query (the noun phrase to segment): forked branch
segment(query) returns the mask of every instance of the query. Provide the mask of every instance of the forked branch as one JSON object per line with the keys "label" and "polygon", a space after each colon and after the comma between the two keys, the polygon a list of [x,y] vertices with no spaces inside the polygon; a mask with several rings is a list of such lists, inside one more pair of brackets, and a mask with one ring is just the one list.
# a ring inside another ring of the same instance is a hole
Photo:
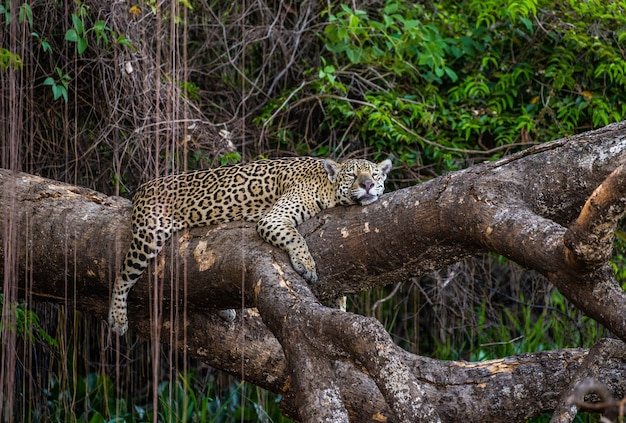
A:
{"label": "forked branch", "polygon": [[347,358],[355,364],[359,363],[375,382],[398,422],[440,422],[433,404],[427,401],[424,388],[404,361],[404,356],[380,323],[374,319],[328,308],[321,305],[310,290],[291,269],[284,268],[278,262],[267,266],[259,266],[255,291],[257,306],[262,317],[269,328],[277,337],[283,348],[291,374],[291,387],[300,404],[301,422],[327,421],[332,422],[348,422],[349,418],[335,376],[332,363]]}
{"label": "forked branch", "polygon": [[619,165],[594,191],[588,199],[576,221],[570,226],[564,236],[565,244],[567,248],[565,257],[567,264],[578,271],[587,272],[595,269],[608,261],[611,256],[614,236],[618,221],[626,214],[626,169],[625,165]]}

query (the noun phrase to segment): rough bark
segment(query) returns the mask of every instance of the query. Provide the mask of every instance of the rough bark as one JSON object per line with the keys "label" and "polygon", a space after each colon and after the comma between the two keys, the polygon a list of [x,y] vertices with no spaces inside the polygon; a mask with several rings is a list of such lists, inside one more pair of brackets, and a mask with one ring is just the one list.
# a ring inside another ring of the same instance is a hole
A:
{"label": "rough bark", "polygon": [[[157,261],[156,272],[148,272],[130,294],[130,326],[135,333],[156,336],[219,368],[239,375],[243,361],[246,380],[284,395],[284,410],[302,421],[510,421],[519,421],[542,412],[570,407],[564,400],[572,390],[578,368],[587,375],[586,350],[564,350],[480,363],[442,362],[412,355],[397,347],[376,320],[323,307],[316,299],[328,299],[423,275],[480,252],[494,251],[543,274],[574,304],[621,339],[626,341],[626,295],[616,282],[608,262],[615,227],[626,206],[626,122],[547,144],[495,162],[486,163],[385,195],[379,202],[364,208],[338,208],[327,211],[299,226],[317,262],[320,282],[309,288],[292,269],[286,255],[259,240],[251,224],[237,223],[193,230],[175,239]],[[109,289],[130,237],[130,202],[29,175],[0,171],[2,223],[11,215],[20,229],[18,251],[22,294],[65,303],[105,318]],[[594,375],[608,387],[614,398],[622,398],[626,389],[625,345],[620,341],[594,365]],[[235,322],[225,324],[207,310],[241,306],[258,308],[241,313]]]}

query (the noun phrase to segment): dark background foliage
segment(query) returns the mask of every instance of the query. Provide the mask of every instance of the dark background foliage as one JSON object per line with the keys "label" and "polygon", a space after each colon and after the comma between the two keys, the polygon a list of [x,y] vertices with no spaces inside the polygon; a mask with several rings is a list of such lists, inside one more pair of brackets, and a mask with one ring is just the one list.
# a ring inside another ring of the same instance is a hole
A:
{"label": "dark background foliage", "polygon": [[[381,158],[392,155],[395,167],[389,186],[397,188],[537,144],[622,120],[626,111],[626,2],[618,1],[475,0],[426,2],[362,0],[347,2],[249,0],[242,2],[200,0],[161,3],[151,0],[131,2],[33,0],[29,2],[5,0],[0,5],[0,106],[2,166],[129,197],[140,182],[160,174],[270,156],[295,155]],[[577,312],[541,278],[499,258],[488,255],[395,287],[381,288],[350,298],[350,310],[379,317],[400,345],[416,353],[446,358],[477,360],[560,347],[591,345],[606,332]],[[152,393],[138,388],[136,381],[150,373],[156,358],[178,370],[178,354],[152,346],[130,347],[121,368],[119,353],[106,351],[106,340],[87,336],[89,329],[68,326],[57,307],[40,309],[41,325],[65,341],[55,348],[35,329],[35,338],[42,341],[33,361],[43,374],[36,379],[52,402],[26,403],[22,408],[62,410],[41,420],[65,419],[80,386],[91,386],[105,396],[148,399]],[[266,393],[255,394],[251,403],[242,402],[228,379],[223,385],[231,417],[246,412],[258,417],[273,400],[261,401]],[[159,380],[168,382],[165,392],[191,387],[209,395],[203,380],[216,377],[204,369],[181,382],[173,371],[162,371]],[[613,265],[624,281],[623,247],[618,241]],[[84,358],[69,373],[63,361],[70,353]],[[57,356],[55,363],[44,365],[38,354]],[[139,410],[134,415],[130,399],[123,409],[140,421]],[[181,370],[198,367],[182,358]],[[40,328],[39,323],[29,320],[25,327]],[[95,404],[83,405],[86,410],[96,410]]]}

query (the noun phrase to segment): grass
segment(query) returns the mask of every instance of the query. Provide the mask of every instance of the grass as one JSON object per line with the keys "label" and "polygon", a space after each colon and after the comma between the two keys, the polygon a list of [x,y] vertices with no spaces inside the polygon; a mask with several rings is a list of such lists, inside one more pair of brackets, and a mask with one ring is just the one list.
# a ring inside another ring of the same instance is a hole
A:
{"label": "grass", "polygon": [[82,422],[96,423],[115,422],[140,423],[157,421],[163,423],[193,422],[212,423],[259,422],[268,423],[284,423],[292,421],[283,417],[278,410],[278,397],[254,386],[242,383],[234,384],[221,392],[217,392],[215,380],[202,388],[193,371],[189,371],[185,375],[179,374],[177,380],[163,382],[158,386],[156,408],[148,397],[134,399],[114,398],[114,384],[106,374],[93,374],[77,379],[75,385],[65,386],[53,377],[50,383],[50,389],[46,391],[47,399],[47,408],[33,415],[33,422],[67,423]]}

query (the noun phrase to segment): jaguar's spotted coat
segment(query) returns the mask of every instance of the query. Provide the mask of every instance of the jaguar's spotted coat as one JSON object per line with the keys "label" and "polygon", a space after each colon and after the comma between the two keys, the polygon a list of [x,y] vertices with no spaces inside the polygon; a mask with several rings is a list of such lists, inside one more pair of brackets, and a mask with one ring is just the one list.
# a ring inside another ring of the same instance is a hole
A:
{"label": "jaguar's spotted coat", "polygon": [[384,190],[384,181],[392,166],[390,159],[377,164],[365,160],[353,159],[340,163],[327,159],[300,157],[254,161],[250,163],[173,175],[159,178],[142,185],[134,196],[132,218],[133,239],[113,288],[109,316],[111,328],[122,335],[127,329],[127,298],[130,290],[147,267],[149,261],[159,253],[173,232],[186,228],[209,225],[238,220],[257,222],[257,231],[263,240],[282,249],[289,254],[293,268],[309,282],[317,281],[315,264],[305,241],[296,229],[297,225],[326,209],[338,205],[369,204],[377,200]]}

